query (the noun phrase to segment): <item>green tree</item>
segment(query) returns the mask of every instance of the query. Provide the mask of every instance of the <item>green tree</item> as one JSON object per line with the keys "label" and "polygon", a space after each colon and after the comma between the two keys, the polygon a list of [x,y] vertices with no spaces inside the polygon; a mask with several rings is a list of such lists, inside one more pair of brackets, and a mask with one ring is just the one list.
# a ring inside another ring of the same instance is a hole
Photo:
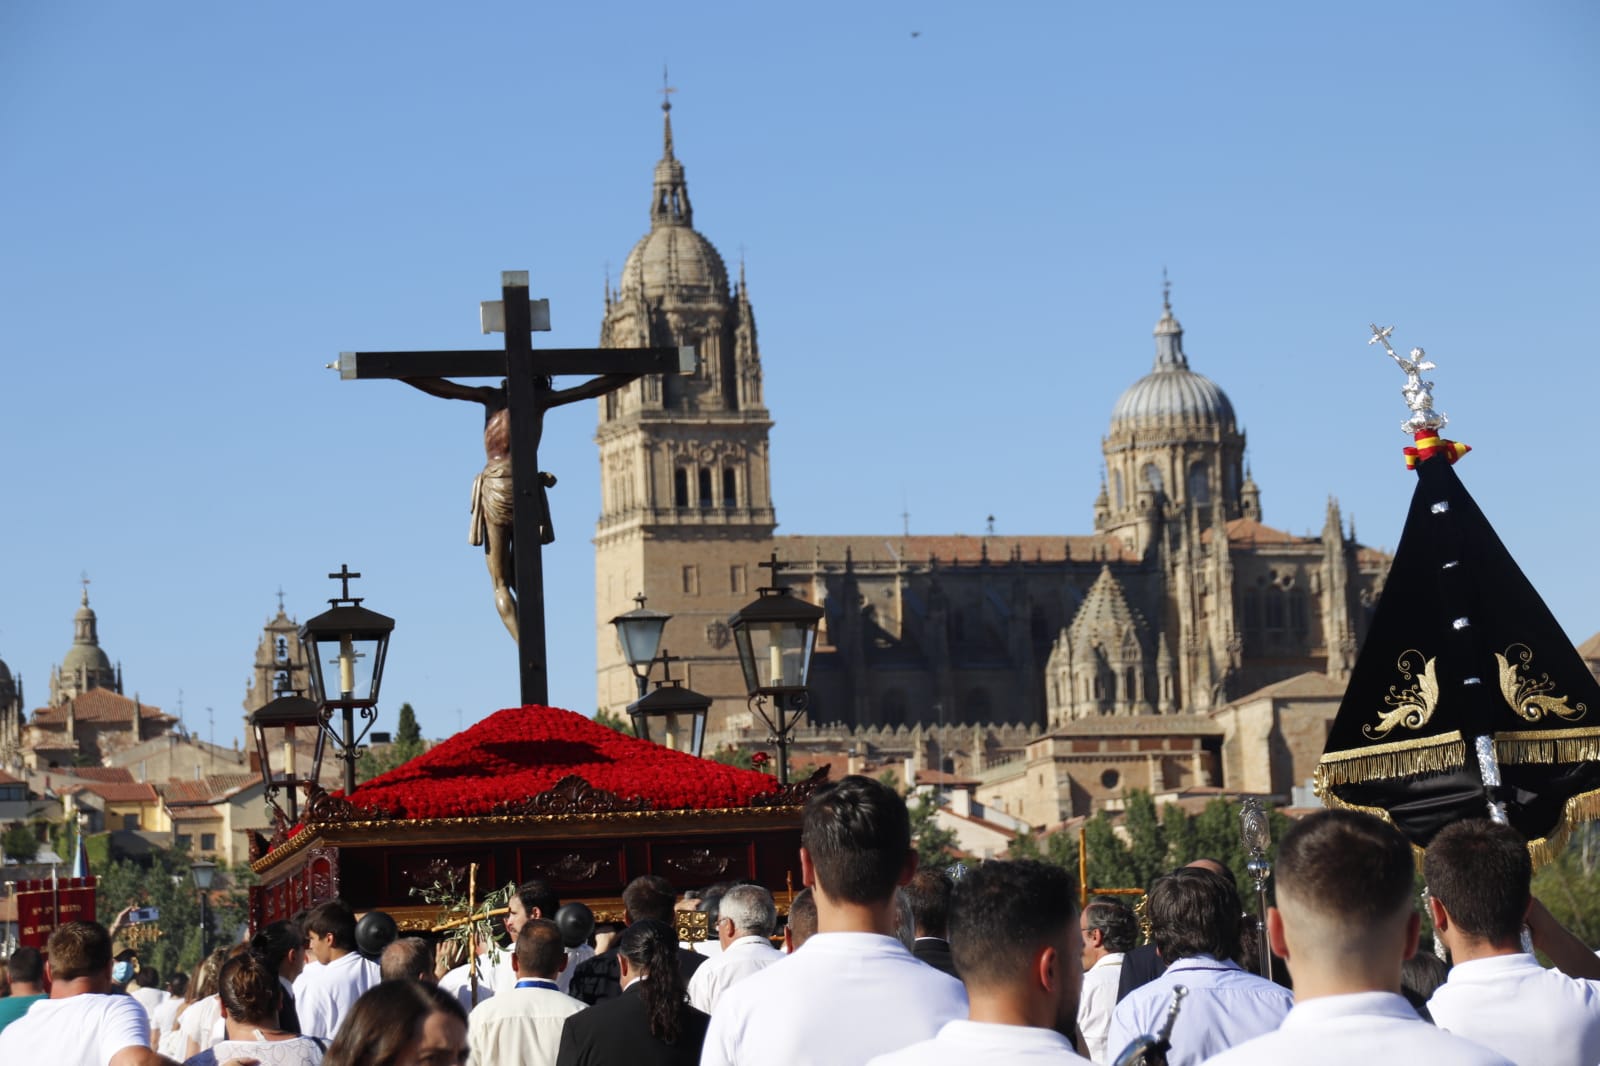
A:
{"label": "green tree", "polygon": [[594,718],[596,723],[628,736],[634,736],[635,733],[630,719],[622,714],[601,708],[596,711]]}
{"label": "green tree", "polygon": [[37,856],[40,846],[38,838],[27,824],[19,822],[6,829],[0,836],[0,849],[6,858],[21,863],[30,863]]}
{"label": "green tree", "polygon": [[1533,878],[1533,894],[1543,902],[1555,918],[1591,947],[1600,942],[1600,879],[1594,875],[1600,864],[1600,825],[1585,823],[1576,829],[1568,845],[1557,859],[1538,870]]}
{"label": "green tree", "polygon": [[[202,950],[201,906],[190,868],[191,858],[184,848],[153,850],[145,861],[118,860],[94,871],[97,877],[97,919],[108,927],[123,908],[129,905],[159,908],[160,915],[156,925],[162,935],[138,948],[143,964],[155,966],[164,978],[178,969],[191,971],[200,959]],[[247,867],[236,869],[220,869],[206,907],[207,928],[206,939],[213,948],[233,942],[247,911],[246,885],[253,879]]]}
{"label": "green tree", "polygon": [[941,805],[938,795],[933,791],[907,797],[911,826],[912,843],[918,854],[919,867],[941,868],[950,864],[957,842],[957,837],[954,831],[942,828],[937,824],[937,813]]}
{"label": "green tree", "polygon": [[396,730],[390,743],[380,749],[366,748],[360,754],[357,765],[357,782],[364,782],[398,767],[426,750],[427,746],[421,735],[414,708],[408,703],[402,703],[399,710]]}
{"label": "green tree", "polygon": [[1007,852],[1007,858],[1016,859],[1025,858],[1050,863],[1068,869],[1076,878],[1078,871],[1078,851],[1076,834],[1062,831],[1040,835],[1030,830],[1024,830],[1014,838]]}
{"label": "green tree", "polygon": [[1142,790],[1131,790],[1126,797],[1123,827],[1128,839],[1128,858],[1132,879],[1121,883],[1105,885],[1101,887],[1143,887],[1171,868],[1167,836],[1150,792]]}
{"label": "green tree", "polygon": [[711,760],[724,764],[744,769],[754,769],[753,753],[747,749],[730,746],[724,746],[717,749],[709,756]]}

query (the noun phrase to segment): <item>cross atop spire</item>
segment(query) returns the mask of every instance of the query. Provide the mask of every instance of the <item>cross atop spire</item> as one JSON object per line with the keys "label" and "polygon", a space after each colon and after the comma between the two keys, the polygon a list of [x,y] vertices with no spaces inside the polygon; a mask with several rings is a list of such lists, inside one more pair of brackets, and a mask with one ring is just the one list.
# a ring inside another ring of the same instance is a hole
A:
{"label": "cross atop spire", "polygon": [[670,86],[667,65],[663,64],[662,98],[661,108],[664,114],[664,159],[669,160],[674,159],[673,140],[670,115],[672,107],[670,95],[678,90],[674,87]]}
{"label": "cross atop spire", "polygon": [[83,588],[81,602],[83,606],[88,606],[89,601],[88,596],[88,587],[91,582],[86,571],[80,572],[80,580]]}
{"label": "cross atop spire", "polygon": [[1166,266],[1164,265],[1162,271],[1163,283],[1162,281],[1164,311],[1170,313],[1171,309],[1170,300],[1170,293],[1171,287]]}

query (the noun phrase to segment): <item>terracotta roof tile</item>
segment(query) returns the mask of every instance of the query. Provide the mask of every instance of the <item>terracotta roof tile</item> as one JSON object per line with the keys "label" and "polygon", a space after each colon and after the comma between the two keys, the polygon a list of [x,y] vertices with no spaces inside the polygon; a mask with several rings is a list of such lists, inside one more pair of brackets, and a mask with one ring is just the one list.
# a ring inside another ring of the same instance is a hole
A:
{"label": "terracotta roof tile", "polygon": [[107,802],[119,803],[140,802],[155,802],[159,798],[154,786],[147,783],[118,783],[90,782],[81,785],[78,789],[98,796]]}
{"label": "terracotta roof tile", "polygon": [[85,781],[92,781],[106,783],[134,783],[134,777],[129,769],[121,767],[90,766],[69,768],[66,772],[72,776]]}
{"label": "terracotta roof tile", "polygon": [[207,775],[198,780],[188,779],[172,779],[160,785],[159,790],[167,805],[212,805],[261,780],[257,774],[224,774],[219,775]]}
{"label": "terracotta roof tile", "polygon": [[848,548],[852,561],[858,565],[891,564],[903,559],[908,564],[926,565],[932,557],[942,563],[979,563],[986,556],[991,564],[1005,564],[1018,555],[1024,563],[1039,561],[1054,562],[1139,561],[1139,557],[1127,551],[1121,539],[1102,535],[1053,536],[1030,535],[1011,536],[954,534],[950,535],[876,536],[839,535],[835,536],[781,535],[773,538],[780,548],[780,556],[795,565],[794,572],[803,573],[806,565],[819,558],[825,564],[842,564]]}
{"label": "terracotta roof tile", "polygon": [[0,769],[0,785],[27,784],[24,780],[16,777]]}
{"label": "terracotta roof tile", "polygon": [[[78,722],[132,722],[134,707],[138,707],[141,719],[153,721],[158,720],[177,721],[170,716],[163,714],[159,707],[131,699],[107,689],[99,688],[90,690],[70,700]],[[46,727],[63,725],[66,721],[67,709],[64,705],[36,709],[31,715],[30,724]]]}

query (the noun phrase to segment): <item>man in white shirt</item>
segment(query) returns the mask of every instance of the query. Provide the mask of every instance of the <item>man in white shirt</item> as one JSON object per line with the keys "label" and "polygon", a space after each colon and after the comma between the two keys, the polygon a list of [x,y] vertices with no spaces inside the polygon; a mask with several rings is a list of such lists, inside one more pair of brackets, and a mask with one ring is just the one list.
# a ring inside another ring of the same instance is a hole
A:
{"label": "man in white shirt", "polygon": [[1109,1063],[1107,1040],[1112,1011],[1115,1007],[1124,954],[1135,945],[1138,933],[1138,921],[1132,910],[1120,902],[1096,899],[1085,907],[1080,918],[1083,948],[1081,958],[1084,974],[1079,1000],[1077,1023],[1085,1054],[1094,1062]]}
{"label": "man in white shirt", "polygon": [[896,889],[915,873],[916,853],[910,846],[909,814],[902,798],[886,785],[858,774],[814,791],[804,808],[799,859],[803,882],[814,891],[819,931],[791,956],[752,975],[726,991],[712,1017],[703,1048],[701,1066],[860,1066],[870,1058],[934,1036],[945,1022],[966,1017],[967,997],[961,983],[917,961],[896,937]]}
{"label": "man in white shirt", "polygon": [[776,927],[777,915],[775,903],[769,891],[759,885],[739,885],[730,889],[719,898],[716,930],[720,951],[696,969],[688,984],[689,1004],[710,1015],[728,987],[785,957],[771,943],[770,939]]}
{"label": "man in white shirt", "polygon": [[1600,982],[1576,979],[1544,967],[1521,947],[1521,930],[1531,905],[1531,863],[1524,839],[1512,828],[1484,820],[1469,820],[1448,825],[1429,843],[1424,864],[1436,937],[1448,948],[1454,964],[1445,983],[1436,990],[1426,1006],[1438,1026],[1499,1052],[1522,1066],[1556,1066],[1600,1063]]}
{"label": "man in white shirt", "polygon": [[57,928],[49,937],[45,970],[51,987],[49,999],[36,1001],[26,1014],[0,1031],[0,1064],[38,1063],[62,1066],[177,1066],[150,1048],[150,1024],[144,1008],[129,995],[113,994],[111,937],[98,922],[69,922]]}
{"label": "man in white shirt", "polygon": [[933,1038],[875,1058],[869,1066],[1001,1066],[1016,1063],[1087,1064],[1070,1043],[1081,982],[1081,946],[1072,878],[1063,868],[1029,860],[986,862],[967,873],[954,887],[948,924],[954,962],[964,981],[970,1005],[968,1018],[948,1021]]}
{"label": "man in white shirt", "polygon": [[1296,823],[1281,841],[1275,871],[1277,906],[1268,910],[1266,922],[1270,947],[1293,970],[1295,1005],[1278,1030],[1243,1043],[1208,1061],[1207,1066],[1347,1066],[1351,1064],[1415,1063],[1433,1066],[1510,1066],[1499,1054],[1428,1025],[1400,994],[1402,962],[1416,950],[1421,919],[1412,903],[1414,863],[1409,843],[1394,827],[1367,815],[1349,811],[1321,811]]}
{"label": "man in white shirt", "polygon": [[1187,866],[1155,880],[1146,899],[1153,940],[1167,967],[1163,975],[1131,992],[1114,1008],[1107,1036],[1108,1053],[1114,1055],[1139,1036],[1159,1031],[1167,1015],[1177,985],[1188,989],[1171,1035],[1168,1066],[1191,1066],[1234,1045],[1276,1029],[1293,1004],[1290,991],[1242,969],[1232,958],[1239,941],[1240,902],[1231,882],[1208,869]]}
{"label": "man in white shirt", "polygon": [[472,1010],[469,1020],[469,1041],[475,1066],[554,1066],[565,1021],[571,1015],[586,1008],[584,1004],[560,991],[556,979],[568,963],[560,930],[553,921],[533,918],[522,923],[513,950],[518,976],[517,983]]}
{"label": "man in white shirt", "polygon": [[813,891],[808,887],[804,887],[792,897],[784,926],[784,950],[786,954],[794,954],[817,930],[817,914]]}
{"label": "man in white shirt", "polygon": [[344,1016],[364,991],[382,981],[379,966],[356,951],[355,933],[356,919],[343,900],[334,900],[320,905],[311,911],[305,923],[310,950],[319,966],[306,968],[295,996],[302,1034],[332,1040]]}

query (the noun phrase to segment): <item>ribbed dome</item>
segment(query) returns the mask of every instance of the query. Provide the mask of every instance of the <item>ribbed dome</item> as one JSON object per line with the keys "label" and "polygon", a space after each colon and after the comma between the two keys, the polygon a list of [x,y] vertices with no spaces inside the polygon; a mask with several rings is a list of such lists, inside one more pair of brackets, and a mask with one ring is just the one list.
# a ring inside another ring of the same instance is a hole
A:
{"label": "ribbed dome", "polygon": [[1154,331],[1157,353],[1153,371],[1137,381],[1124,392],[1113,407],[1112,426],[1125,422],[1154,422],[1215,425],[1225,430],[1236,428],[1235,414],[1228,398],[1214,382],[1190,370],[1182,346],[1182,329],[1167,303]]}
{"label": "ribbed dome", "polygon": [[688,303],[716,300],[727,301],[729,289],[726,267],[713,245],[693,229],[693,214],[682,163],[675,158],[669,104],[663,104],[664,120],[663,155],[655,167],[651,208],[651,232],[636,244],[624,264],[621,279],[621,294],[655,300],[665,297]]}
{"label": "ribbed dome", "polygon": [[74,644],[65,655],[60,668],[63,676],[75,676],[81,666],[88,677],[97,680],[114,678],[114,673],[110,660],[98,643],[97,618],[88,601],[87,587],[85,587],[80,607],[74,614]]}
{"label": "ribbed dome", "polygon": [[684,225],[662,225],[654,229],[637,243],[626,259],[620,280],[623,293],[632,294],[641,290],[646,299],[657,299],[669,295],[685,301],[728,299],[729,287],[726,267],[714,246],[696,231]]}
{"label": "ribbed dome", "polygon": [[111,676],[114,672],[108,656],[99,646],[87,644],[74,644],[64,657],[61,668],[63,674],[75,675],[79,667],[83,667],[88,675],[93,676],[98,675]]}

